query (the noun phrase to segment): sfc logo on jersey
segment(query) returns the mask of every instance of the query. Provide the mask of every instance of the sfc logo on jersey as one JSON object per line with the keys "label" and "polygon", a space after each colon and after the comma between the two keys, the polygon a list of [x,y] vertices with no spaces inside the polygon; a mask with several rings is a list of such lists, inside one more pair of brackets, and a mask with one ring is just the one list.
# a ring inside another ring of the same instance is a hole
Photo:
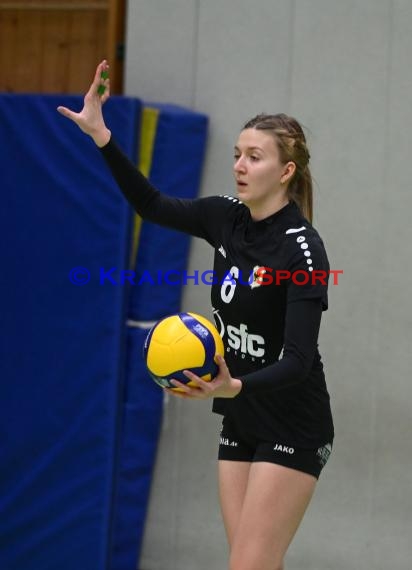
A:
{"label": "sfc logo on jersey", "polygon": [[267,272],[267,268],[263,266],[256,266],[253,268],[253,272],[251,276],[250,282],[250,286],[252,289],[258,287],[260,287],[263,283],[264,285],[264,276]]}

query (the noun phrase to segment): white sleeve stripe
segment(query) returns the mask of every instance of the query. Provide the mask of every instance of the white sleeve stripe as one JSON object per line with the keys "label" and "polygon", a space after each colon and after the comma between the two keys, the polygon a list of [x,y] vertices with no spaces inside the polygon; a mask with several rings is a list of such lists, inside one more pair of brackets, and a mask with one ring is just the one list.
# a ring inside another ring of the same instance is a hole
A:
{"label": "white sleeve stripe", "polygon": [[292,234],[300,232],[306,229],[306,228],[307,227],[303,226],[299,228],[291,228],[285,231],[287,232],[284,233],[288,234]]}

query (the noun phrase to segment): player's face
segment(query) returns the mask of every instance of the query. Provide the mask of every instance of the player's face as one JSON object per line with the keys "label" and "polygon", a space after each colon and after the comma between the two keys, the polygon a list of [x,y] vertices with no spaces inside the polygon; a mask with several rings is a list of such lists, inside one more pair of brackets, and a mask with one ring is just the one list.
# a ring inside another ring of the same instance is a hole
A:
{"label": "player's face", "polygon": [[287,170],[287,166],[281,163],[276,142],[271,134],[261,130],[250,128],[242,131],[235,146],[234,157],[234,174],[236,181],[238,196],[241,201],[252,208],[269,206],[275,201],[286,196],[286,188],[281,184],[281,180]]}

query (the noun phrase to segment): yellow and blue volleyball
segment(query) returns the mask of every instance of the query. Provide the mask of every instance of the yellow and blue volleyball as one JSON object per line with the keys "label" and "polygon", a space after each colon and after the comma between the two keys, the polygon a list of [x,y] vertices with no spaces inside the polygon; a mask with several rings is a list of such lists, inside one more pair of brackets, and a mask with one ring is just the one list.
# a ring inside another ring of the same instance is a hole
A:
{"label": "yellow and blue volleyball", "polygon": [[191,312],[182,312],[162,319],[149,331],[144,344],[144,357],[147,368],[154,381],[162,387],[172,388],[179,392],[179,388],[174,387],[169,380],[174,379],[190,386],[194,384],[183,374],[183,370],[189,370],[206,381],[212,380],[218,374],[218,367],[215,361],[215,356],[224,354],[223,342],[216,328],[209,320],[202,316]]}

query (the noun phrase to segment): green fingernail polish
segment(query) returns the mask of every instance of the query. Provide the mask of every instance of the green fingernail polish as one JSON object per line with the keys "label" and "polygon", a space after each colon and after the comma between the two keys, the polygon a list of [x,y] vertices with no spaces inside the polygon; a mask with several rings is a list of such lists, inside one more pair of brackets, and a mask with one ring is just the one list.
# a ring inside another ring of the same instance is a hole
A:
{"label": "green fingernail polish", "polygon": [[[97,92],[101,96],[105,93],[106,87],[103,85],[99,85]],[[107,70],[101,72],[101,79],[104,80],[108,79],[109,77],[109,73]]]}

